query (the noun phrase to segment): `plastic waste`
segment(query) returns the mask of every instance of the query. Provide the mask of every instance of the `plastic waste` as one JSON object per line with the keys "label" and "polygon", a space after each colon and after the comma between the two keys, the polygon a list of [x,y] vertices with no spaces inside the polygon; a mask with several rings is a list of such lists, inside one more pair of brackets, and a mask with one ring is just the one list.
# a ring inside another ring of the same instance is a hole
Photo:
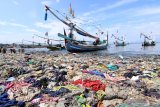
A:
{"label": "plastic waste", "polygon": [[114,71],[120,68],[116,65],[108,64],[106,65],[107,67],[110,71]]}
{"label": "plastic waste", "polygon": [[15,78],[13,77],[11,77],[7,79],[7,82],[11,82],[15,80]]}
{"label": "plastic waste", "polygon": [[119,58],[122,60],[125,58],[121,55],[119,55]]}
{"label": "plastic waste", "polygon": [[139,80],[139,76],[134,76],[130,79],[133,81],[135,81]]}

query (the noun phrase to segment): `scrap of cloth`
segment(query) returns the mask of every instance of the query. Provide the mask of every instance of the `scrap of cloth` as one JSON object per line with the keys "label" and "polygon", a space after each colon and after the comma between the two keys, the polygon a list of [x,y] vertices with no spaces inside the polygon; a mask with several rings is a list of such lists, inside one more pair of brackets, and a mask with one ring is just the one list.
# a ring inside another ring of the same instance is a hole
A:
{"label": "scrap of cloth", "polygon": [[95,70],[82,70],[82,73],[86,73],[94,75],[97,75],[102,77],[105,78],[104,74],[99,71]]}
{"label": "scrap of cloth", "polygon": [[4,85],[0,85],[0,94],[4,93],[5,90],[5,86]]}
{"label": "scrap of cloth", "polygon": [[0,95],[0,107],[8,107],[12,106],[25,107],[25,102],[19,101],[21,102],[16,101],[15,99],[11,100],[8,98],[8,93],[4,93]]}
{"label": "scrap of cloth", "polygon": [[[44,92],[42,93],[49,94],[49,96],[54,97],[62,96],[66,94],[67,93],[72,92],[68,89],[63,87],[59,88],[61,89],[54,91],[46,89],[42,91]],[[59,85],[58,87],[60,87]]]}
{"label": "scrap of cloth", "polygon": [[12,99],[16,99],[18,101],[28,101],[32,100],[32,98],[40,92],[37,88],[31,87],[30,88],[31,84],[23,82],[13,82],[8,84],[6,85],[8,86],[6,86],[8,90],[7,93],[9,94],[9,98]]}
{"label": "scrap of cloth", "polygon": [[78,104],[78,107],[91,107],[88,103],[87,105],[87,100],[82,93],[80,96],[76,96],[76,100]]}
{"label": "scrap of cloth", "polygon": [[12,83],[8,83],[6,86],[7,89],[11,89],[11,90],[15,91],[20,88],[24,86],[31,86],[31,84],[23,82],[10,82]]}
{"label": "scrap of cloth", "polygon": [[67,88],[66,89],[74,91],[75,90],[81,90],[76,86],[71,85],[67,85],[65,86],[55,86],[53,89],[53,91],[57,91],[63,88]]}
{"label": "scrap of cloth", "polygon": [[112,77],[108,74],[103,73],[105,74],[104,75],[106,79],[106,80],[114,82],[119,82],[125,80],[127,80],[123,77]]}
{"label": "scrap of cloth", "polygon": [[106,85],[100,82],[102,81],[98,80],[91,80],[87,79],[85,80],[79,79],[77,80],[72,82],[72,84],[78,85],[81,84],[85,87],[87,87],[91,89],[92,91],[105,90]]}

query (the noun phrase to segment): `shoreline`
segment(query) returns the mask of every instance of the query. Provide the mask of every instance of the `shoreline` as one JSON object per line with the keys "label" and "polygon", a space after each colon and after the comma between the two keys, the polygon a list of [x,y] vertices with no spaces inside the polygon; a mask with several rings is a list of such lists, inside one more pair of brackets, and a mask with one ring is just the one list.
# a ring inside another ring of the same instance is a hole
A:
{"label": "shoreline", "polygon": [[[98,56],[119,56],[120,55],[128,57],[137,57],[135,56],[140,57],[140,56],[145,57],[155,56],[159,57],[160,55],[160,54],[149,54],[135,53],[122,52],[110,53],[108,51],[108,54],[106,50],[104,54],[104,50],[101,54],[101,51],[98,52],[94,51],[92,52],[88,52],[76,53],[72,53],[74,54],[78,54],[84,56],[82,55],[86,55],[91,56],[91,55]],[[46,54],[53,55],[58,54],[63,55],[68,54],[73,54],[69,52],[65,50],[62,51],[38,51],[24,52],[27,54]]]}

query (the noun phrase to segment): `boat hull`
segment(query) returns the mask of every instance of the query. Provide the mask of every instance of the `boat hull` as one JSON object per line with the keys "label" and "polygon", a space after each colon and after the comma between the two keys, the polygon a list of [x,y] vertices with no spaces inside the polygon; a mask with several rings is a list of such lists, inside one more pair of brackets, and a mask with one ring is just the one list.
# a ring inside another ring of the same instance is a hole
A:
{"label": "boat hull", "polygon": [[59,50],[62,48],[58,47],[49,46],[46,48],[52,51]]}
{"label": "boat hull", "polygon": [[153,40],[151,43],[147,42],[145,42],[141,45],[144,46],[155,46],[156,44]]}
{"label": "boat hull", "polygon": [[116,46],[126,46],[126,44],[116,44]]}
{"label": "boat hull", "polygon": [[77,44],[76,44],[72,42],[67,42],[65,46],[66,46],[67,51],[72,52],[86,52],[95,51],[107,49],[107,45],[106,44],[100,45],[95,45],[91,46],[93,45],[89,46],[88,46],[80,44],[81,45]]}
{"label": "boat hull", "polygon": [[118,42],[114,44],[116,45],[114,46],[126,46],[126,43],[124,42],[120,43]]}

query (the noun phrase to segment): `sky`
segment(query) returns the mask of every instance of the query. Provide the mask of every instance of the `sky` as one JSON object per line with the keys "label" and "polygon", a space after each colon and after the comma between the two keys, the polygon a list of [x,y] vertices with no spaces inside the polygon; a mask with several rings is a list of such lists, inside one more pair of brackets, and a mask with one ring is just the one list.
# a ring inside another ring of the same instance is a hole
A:
{"label": "sky", "polygon": [[[101,29],[105,34],[109,33],[109,40],[111,43],[115,39],[110,37],[118,31],[118,37],[125,36],[125,40],[128,42],[139,42],[143,41],[143,38],[140,38],[140,33],[143,33],[147,35],[151,35],[156,41],[160,41],[160,0],[2,0],[0,4],[0,43],[23,43],[27,43],[27,41],[33,41],[43,43],[47,40],[33,36],[36,34],[40,36],[45,36],[45,32],[49,32],[49,38],[54,39],[61,39],[57,35],[57,33],[63,33],[63,28],[65,28],[67,33],[69,28],[62,23],[49,13],[48,14],[48,19],[46,22],[44,19],[45,10],[44,5],[47,5],[52,8],[64,13],[70,17],[68,13],[68,8],[71,3],[73,11],[74,10],[76,19],[71,19],[79,26],[88,32],[94,35]],[[89,38],[82,37],[75,33],[76,39],[82,39],[89,40]],[[104,34],[101,38],[105,38]]]}

